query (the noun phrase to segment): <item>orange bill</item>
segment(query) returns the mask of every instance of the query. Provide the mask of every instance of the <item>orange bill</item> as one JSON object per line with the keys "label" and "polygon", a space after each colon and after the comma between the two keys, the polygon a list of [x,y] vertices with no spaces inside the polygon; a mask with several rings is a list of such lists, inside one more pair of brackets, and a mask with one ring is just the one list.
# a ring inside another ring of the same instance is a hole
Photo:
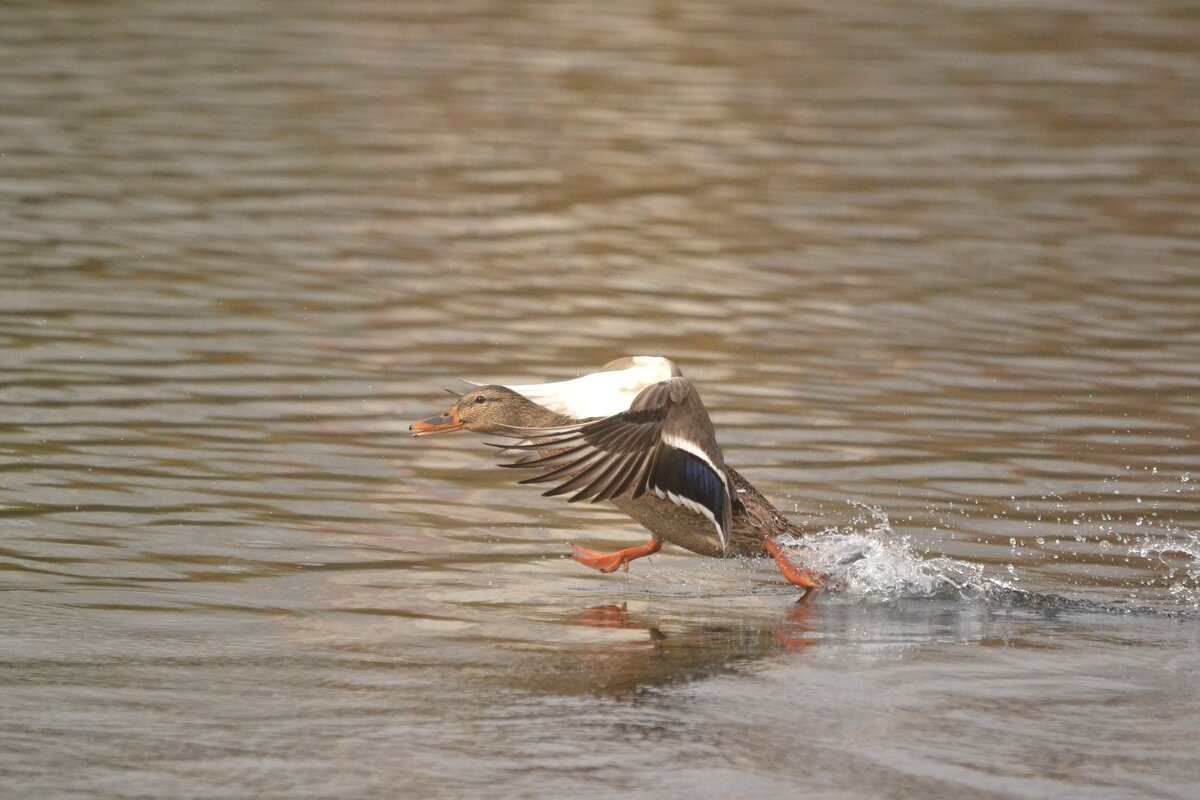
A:
{"label": "orange bill", "polygon": [[414,436],[422,436],[453,432],[465,429],[465,424],[452,409],[437,416],[412,423],[409,427]]}

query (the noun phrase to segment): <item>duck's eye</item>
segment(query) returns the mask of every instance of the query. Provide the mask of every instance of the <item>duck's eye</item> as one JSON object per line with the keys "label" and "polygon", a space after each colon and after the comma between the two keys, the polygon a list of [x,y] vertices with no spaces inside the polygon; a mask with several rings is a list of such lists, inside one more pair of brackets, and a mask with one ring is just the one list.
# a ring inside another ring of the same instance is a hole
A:
{"label": "duck's eye", "polygon": [[482,395],[478,395],[475,399],[476,404],[480,404],[486,402],[486,398]]}

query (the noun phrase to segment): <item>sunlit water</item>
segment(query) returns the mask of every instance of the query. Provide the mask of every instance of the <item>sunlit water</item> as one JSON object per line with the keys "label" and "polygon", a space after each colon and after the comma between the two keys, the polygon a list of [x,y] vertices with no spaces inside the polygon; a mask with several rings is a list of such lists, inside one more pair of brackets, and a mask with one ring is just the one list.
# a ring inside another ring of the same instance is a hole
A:
{"label": "sunlit water", "polygon": [[[1195,797],[1200,780],[1200,411],[1200,22],[1190,3],[845,4],[229,3],[4,4],[0,14],[0,789],[3,797]],[[816,567],[841,570],[840,589],[802,604],[765,559],[707,560],[673,549],[606,577],[565,559],[567,541],[602,550],[641,542],[644,534],[613,510],[552,500],[513,483],[475,436],[410,440],[406,423],[441,410],[454,378],[519,382],[567,378],[634,352],[672,356],[702,390],[727,458],[803,527]]]}

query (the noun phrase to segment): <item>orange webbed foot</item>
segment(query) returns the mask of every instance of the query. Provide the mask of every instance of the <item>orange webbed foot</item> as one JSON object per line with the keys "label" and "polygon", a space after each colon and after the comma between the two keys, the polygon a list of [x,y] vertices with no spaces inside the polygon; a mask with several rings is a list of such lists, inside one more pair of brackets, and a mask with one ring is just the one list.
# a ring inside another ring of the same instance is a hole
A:
{"label": "orange webbed foot", "polygon": [[783,576],[791,583],[811,591],[818,590],[827,586],[830,578],[827,574],[806,568],[791,561],[779,546],[772,540],[766,540],[763,548],[773,557]]}
{"label": "orange webbed foot", "polygon": [[633,560],[650,555],[659,551],[662,545],[662,540],[655,538],[646,544],[636,547],[624,549],[610,554],[589,550],[572,544],[575,553],[571,556],[573,560],[604,573],[611,573],[622,567],[628,573],[628,564]]}

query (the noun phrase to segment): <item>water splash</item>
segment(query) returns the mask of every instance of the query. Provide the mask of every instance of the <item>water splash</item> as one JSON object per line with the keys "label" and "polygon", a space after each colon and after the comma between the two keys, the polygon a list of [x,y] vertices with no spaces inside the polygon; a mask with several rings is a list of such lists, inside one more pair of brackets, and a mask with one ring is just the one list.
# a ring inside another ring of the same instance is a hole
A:
{"label": "water splash", "polygon": [[916,551],[910,536],[896,535],[887,514],[879,507],[852,502],[861,514],[848,525],[801,538],[781,538],[780,543],[803,551],[803,560],[808,566],[831,574],[841,595],[878,600],[893,600],[917,598],[988,601],[1032,607],[1120,613],[1187,614],[1200,609],[1200,533],[1172,528],[1165,534],[1119,538],[1129,555],[1154,561],[1166,567],[1165,579],[1169,593],[1182,608],[1171,609],[1138,605],[1136,596],[1117,601],[1101,602],[1036,592],[1017,586],[1020,577],[1012,564],[1007,565],[1006,577],[985,574],[985,565]]}
{"label": "water splash", "polygon": [[1169,528],[1166,536],[1145,536],[1128,543],[1130,554],[1161,564],[1166,568],[1167,592],[1180,603],[1200,609],[1200,532]]}
{"label": "water splash", "polygon": [[1011,595],[1021,590],[1001,579],[985,575],[983,566],[943,556],[929,557],[916,551],[909,536],[896,536],[892,529],[888,515],[879,507],[855,503],[862,513],[859,518],[846,527],[825,529],[822,533],[798,539],[783,538],[780,543],[805,550],[804,560],[807,565],[830,574],[843,594],[875,599],[935,598],[979,599]]}

